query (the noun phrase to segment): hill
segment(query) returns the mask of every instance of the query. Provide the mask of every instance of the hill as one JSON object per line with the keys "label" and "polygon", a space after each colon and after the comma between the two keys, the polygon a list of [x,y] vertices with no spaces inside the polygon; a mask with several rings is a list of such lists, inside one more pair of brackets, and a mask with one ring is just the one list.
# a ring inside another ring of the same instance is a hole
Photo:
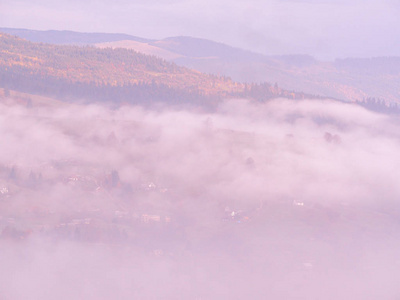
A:
{"label": "hill", "polygon": [[363,58],[354,58],[340,59],[330,62],[319,61],[308,55],[300,55],[268,56],[236,48],[209,40],[190,37],[172,37],[161,40],[151,40],[123,34],[81,33],[66,31],[39,31],[19,29],[2,28],[1,31],[23,37],[31,41],[68,44],[93,45],[103,48],[129,48],[145,54],[154,55],[183,66],[201,71],[201,72],[227,76],[238,82],[266,82],[277,83],[285,89],[303,91],[309,94],[314,94],[341,99],[347,101],[362,101],[367,98],[383,99],[388,103],[400,103],[400,95],[398,91],[398,83],[400,79],[399,57]]}
{"label": "hill", "polygon": [[242,91],[244,87],[226,78],[203,74],[197,71],[191,70],[152,56],[142,54],[126,49],[100,49],[87,46],[83,47],[34,43],[4,34],[0,34],[0,81],[3,87],[22,91],[52,94],[56,96],[67,95],[85,97],[92,94],[100,98],[115,96],[125,100],[131,97],[138,99],[168,97],[174,99],[185,97],[189,99],[201,97],[216,97]]}
{"label": "hill", "polygon": [[83,33],[71,31],[64,30],[64,31],[53,30],[43,31],[26,29],[12,28],[0,28],[1,33],[2,32],[10,35],[14,35],[33,42],[39,42],[53,44],[66,44],[87,45],[97,43],[118,41],[125,40],[129,40],[141,42],[151,42],[151,40],[130,35],[126,34],[100,33]]}
{"label": "hill", "polygon": [[151,55],[142,54],[130,49],[120,48],[101,48],[90,46],[62,45],[35,43],[13,36],[0,33],[0,87],[17,91],[69,100],[86,100],[109,101],[115,103],[148,103],[154,101],[166,101],[170,103],[197,103],[214,105],[216,100],[226,97],[242,97],[266,100],[277,97],[301,98],[314,96],[298,92],[285,90],[267,83],[257,84],[246,84],[235,82],[226,77],[206,74],[183,67]]}
{"label": "hill", "polygon": [[267,56],[200,39],[176,37],[150,43],[169,51],[178,53],[183,56],[171,59],[177,64],[198,70],[202,72],[228,76],[239,82],[267,82],[278,83],[283,89],[299,90],[308,93],[350,101],[360,102],[367,98],[375,98],[384,99],[389,103],[400,103],[400,95],[398,91],[398,83],[400,79],[400,57],[350,58],[340,59],[330,62],[319,61],[308,55],[297,55]]}

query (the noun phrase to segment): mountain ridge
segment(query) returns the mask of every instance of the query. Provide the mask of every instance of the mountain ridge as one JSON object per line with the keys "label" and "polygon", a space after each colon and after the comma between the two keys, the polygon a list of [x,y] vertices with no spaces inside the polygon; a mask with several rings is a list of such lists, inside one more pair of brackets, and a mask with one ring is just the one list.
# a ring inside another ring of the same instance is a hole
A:
{"label": "mountain ridge", "polygon": [[[320,61],[311,56],[304,54],[282,55],[263,55],[205,39],[181,36],[167,38],[160,40],[145,39],[121,34],[104,34],[103,39],[113,39],[100,43],[95,43],[93,38],[102,34],[87,34],[87,36],[93,35],[92,39],[86,39],[86,43],[95,46],[105,48],[128,48],[150,55],[154,55],[188,68],[197,70],[204,73],[230,77],[235,81],[245,83],[256,83],[265,82],[276,83],[282,88],[288,90],[300,90],[308,94],[318,95],[351,101],[362,101],[367,98],[383,99],[386,103],[400,103],[400,95],[398,91],[398,83],[400,79],[400,65],[398,57],[363,59],[365,58],[354,58],[338,59],[334,61]],[[69,34],[79,36],[81,42],[85,40],[85,36],[79,33],[69,32]],[[42,31],[42,37],[50,34]],[[29,30],[25,30],[25,34],[29,36]],[[50,33],[56,36],[56,31]],[[364,64],[361,69],[359,64]],[[65,37],[65,33],[59,32]],[[37,34],[36,30],[32,35]],[[13,32],[18,34],[17,30]]]}
{"label": "mountain ridge", "polygon": [[278,97],[285,97],[296,99],[315,96],[283,89],[268,83],[256,84],[245,84],[234,81],[227,77],[201,73],[159,58],[123,48],[112,49],[108,48],[103,49],[91,46],[59,45],[30,42],[18,37],[0,33],[0,87],[7,89],[57,98],[72,99],[81,99],[119,103],[150,103],[156,101],[161,101],[170,103],[188,103],[214,106],[222,98],[247,98],[262,101]]}
{"label": "mountain ridge", "polygon": [[0,31],[8,34],[17,36],[28,40],[34,42],[39,42],[53,44],[68,44],[87,45],[96,43],[117,41],[124,40],[131,40],[143,42],[149,42],[153,40],[149,39],[133,36],[128,34],[114,33],[93,33],[87,32],[85,33],[67,30],[35,30],[19,28],[9,28],[1,27]]}

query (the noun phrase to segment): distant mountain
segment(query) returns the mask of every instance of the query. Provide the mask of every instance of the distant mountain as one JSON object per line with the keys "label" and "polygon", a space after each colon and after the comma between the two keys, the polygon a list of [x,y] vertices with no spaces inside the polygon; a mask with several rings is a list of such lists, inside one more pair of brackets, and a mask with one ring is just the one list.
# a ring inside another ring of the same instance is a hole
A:
{"label": "distant mountain", "polygon": [[236,48],[209,40],[190,37],[172,37],[161,40],[145,39],[123,34],[81,33],[66,31],[36,31],[20,29],[10,29],[4,28],[0,31],[11,33],[32,41],[54,43],[88,45],[93,45],[103,48],[128,48],[146,54],[157,56],[180,65],[207,73],[230,77],[234,80],[240,82],[257,83],[264,82],[277,83],[281,87],[288,90],[300,90],[310,94],[314,94],[341,99],[348,101],[361,101],[367,98],[383,99],[391,103],[400,103],[400,96],[397,83],[400,82],[400,58],[394,57],[365,59],[357,58],[340,59],[333,62],[326,62],[318,61],[309,55],[296,55],[268,56]]}
{"label": "distant mountain", "polygon": [[184,36],[172,37],[161,40],[149,42],[151,45],[176,53],[186,58],[213,59],[217,59],[229,62],[237,60],[246,61],[258,61],[267,60],[266,56],[237,48],[232,47],[224,44],[204,39]]}
{"label": "distant mountain", "polygon": [[267,83],[257,84],[246,84],[235,82],[226,77],[206,74],[180,66],[154,56],[147,55],[123,48],[98,48],[91,46],[58,45],[41,43],[35,43],[13,36],[0,33],[0,88],[74,101],[82,99],[86,101],[106,101],[114,103],[148,103],[156,101],[161,101],[171,103],[189,103],[215,105],[218,99],[229,97],[241,97],[257,99],[261,101],[279,97],[286,97],[294,99],[312,97],[303,93],[285,90]]}
{"label": "distant mountain", "polygon": [[14,35],[33,42],[39,42],[53,44],[65,44],[86,45],[98,43],[119,41],[124,40],[130,40],[145,43],[153,41],[151,40],[137,37],[125,34],[103,33],[84,33],[69,31],[62,31],[52,30],[44,31],[23,29],[11,28],[0,28],[0,32],[6,33],[7,34]]}
{"label": "distant mountain", "polygon": [[[229,46],[224,44],[204,39],[184,36],[167,38],[162,40],[155,40],[138,37],[126,34],[112,33],[84,33],[69,31],[63,31],[51,30],[45,31],[11,28],[0,28],[0,32],[2,32],[20,37],[33,42],[39,42],[52,44],[73,45],[78,45],[109,44],[110,47],[118,47],[127,48],[144,47],[143,44],[147,44],[148,46],[169,51],[179,57],[212,57],[216,57],[227,60],[237,59],[246,60],[257,60],[265,58],[265,56]],[[132,41],[137,43],[130,44]]]}
{"label": "distant mountain", "polygon": [[276,83],[284,89],[299,90],[308,93],[350,101],[362,101],[367,98],[375,98],[384,99],[389,103],[400,103],[399,83],[400,79],[400,57],[381,57],[368,59],[354,58],[341,59],[331,62],[325,62],[319,61],[310,56],[306,55],[264,56],[251,53],[245,54],[235,55],[199,57],[192,57],[186,56],[173,59],[177,64],[198,70],[202,72],[228,76],[239,82],[267,82]]}
{"label": "distant mountain", "polygon": [[355,74],[376,76],[377,75],[392,75],[397,76],[400,72],[400,57],[375,57],[373,58],[353,58],[339,59],[335,60],[334,64],[337,69],[344,71],[350,72]]}
{"label": "distant mountain", "polygon": [[0,87],[26,92],[44,94],[51,96],[106,99],[116,101],[142,101],[162,99],[168,99],[172,101],[184,100],[189,102],[193,100],[225,96],[231,93],[243,91],[244,86],[236,83],[229,79],[205,74],[179,66],[153,56],[149,56],[126,49],[101,49],[89,46],[81,47],[77,46],[34,43],[15,37],[0,33]]}
{"label": "distant mountain", "polygon": [[159,47],[153,45],[149,43],[144,43],[131,40],[122,40],[120,41],[112,42],[96,43],[95,46],[101,48],[112,48],[114,49],[119,48],[123,48],[135,50],[135,51],[149,55],[153,55],[170,61],[177,61],[175,60],[184,56],[177,53],[169,51]]}

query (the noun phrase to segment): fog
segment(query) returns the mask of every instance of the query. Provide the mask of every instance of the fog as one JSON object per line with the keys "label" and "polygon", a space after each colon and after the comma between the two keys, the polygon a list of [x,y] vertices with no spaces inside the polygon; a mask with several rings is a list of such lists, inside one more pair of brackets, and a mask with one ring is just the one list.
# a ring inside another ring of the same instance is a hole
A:
{"label": "fog", "polygon": [[0,266],[0,299],[395,299],[399,298],[400,254],[399,226],[400,124],[398,117],[377,114],[354,105],[325,100],[294,101],[283,99],[260,103],[245,100],[227,99],[212,113],[194,109],[125,107],[112,109],[98,105],[25,106],[4,102],[0,103]]}

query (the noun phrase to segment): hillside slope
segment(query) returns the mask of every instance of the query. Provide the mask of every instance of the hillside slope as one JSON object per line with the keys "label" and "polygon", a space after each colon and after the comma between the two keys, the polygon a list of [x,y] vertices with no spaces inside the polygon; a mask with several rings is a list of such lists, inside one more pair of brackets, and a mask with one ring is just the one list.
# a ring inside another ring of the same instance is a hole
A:
{"label": "hillside slope", "polygon": [[286,97],[294,99],[314,97],[300,92],[285,90],[267,83],[255,84],[246,84],[235,82],[226,77],[206,74],[180,66],[154,56],[142,54],[129,49],[121,48],[97,48],[89,46],[56,45],[30,42],[14,36],[0,33],[0,87],[17,91],[70,100],[109,101],[115,103],[146,103],[154,101],[162,101],[170,103],[195,103],[215,105],[215,101],[222,98],[230,97],[253,98],[261,101],[279,97]]}
{"label": "hillside slope", "polygon": [[29,42],[19,38],[0,33],[0,80],[3,87],[30,92],[43,92],[47,90],[56,90],[61,94],[81,89],[81,96],[85,96],[91,90],[96,90],[100,97],[118,90],[119,96],[123,94],[145,98],[158,96],[174,98],[179,97],[215,96],[217,97],[243,91],[244,86],[226,78],[203,74],[197,71],[191,70],[152,56],[142,54],[126,49],[100,49],[92,47],[64,46]]}
{"label": "hillside slope", "polygon": [[400,95],[398,85],[400,78],[400,66],[398,57],[386,57],[369,59],[355,58],[342,59],[331,62],[318,61],[311,56],[305,55],[268,56],[236,48],[209,40],[190,37],[172,37],[161,40],[144,39],[133,36],[121,34],[81,33],[65,31],[38,31],[22,29],[0,28],[0,31],[11,33],[29,40],[54,43],[94,45],[104,48],[129,48],[145,54],[158,56],[182,66],[198,70],[202,72],[231,77],[234,81],[245,82],[265,82],[276,83],[285,89],[300,90],[309,94],[316,94],[327,97],[332,97],[349,101],[362,101],[367,98],[374,98],[383,100],[387,103],[400,103]]}

